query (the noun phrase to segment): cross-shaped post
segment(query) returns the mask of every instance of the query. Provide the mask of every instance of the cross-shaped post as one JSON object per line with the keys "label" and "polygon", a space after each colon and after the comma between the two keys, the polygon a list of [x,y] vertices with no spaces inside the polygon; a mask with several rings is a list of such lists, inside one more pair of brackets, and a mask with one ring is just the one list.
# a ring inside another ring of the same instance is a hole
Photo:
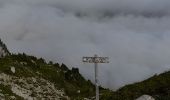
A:
{"label": "cross-shaped post", "polygon": [[95,54],[94,57],[83,57],[82,61],[83,59],[83,62],[90,63],[94,63],[95,69],[95,79],[96,93],[96,100],[99,100],[99,90],[98,77],[98,63],[109,63],[109,58],[107,57],[97,57],[99,56]]}

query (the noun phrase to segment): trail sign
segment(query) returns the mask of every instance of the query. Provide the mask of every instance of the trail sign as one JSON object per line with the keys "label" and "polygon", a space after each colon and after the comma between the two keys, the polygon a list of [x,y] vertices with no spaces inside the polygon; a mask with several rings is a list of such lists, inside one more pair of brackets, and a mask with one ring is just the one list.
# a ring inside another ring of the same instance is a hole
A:
{"label": "trail sign", "polygon": [[109,60],[108,62],[109,58],[107,57],[83,57],[83,62],[92,63],[109,63]]}
{"label": "trail sign", "polygon": [[93,56],[95,57],[83,57],[82,60],[83,62],[88,63],[94,63],[95,69],[95,78],[96,92],[96,100],[99,100],[99,90],[98,77],[98,63],[109,63],[109,58],[107,57],[99,57],[96,55]]}

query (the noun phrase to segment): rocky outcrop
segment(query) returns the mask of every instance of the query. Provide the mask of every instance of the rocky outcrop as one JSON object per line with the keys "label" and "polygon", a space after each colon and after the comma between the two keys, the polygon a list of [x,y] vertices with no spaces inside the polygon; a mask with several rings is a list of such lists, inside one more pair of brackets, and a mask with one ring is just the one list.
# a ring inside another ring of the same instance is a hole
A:
{"label": "rocky outcrop", "polygon": [[[65,90],[57,89],[53,83],[49,82],[49,81],[39,77],[26,77],[28,78],[22,77],[17,77],[10,75],[4,74],[6,73],[1,73],[0,76],[0,84],[11,88],[10,89],[15,95],[11,95],[10,97],[17,98],[14,96],[17,95],[26,100],[39,100],[40,98],[43,99],[54,100],[58,100],[62,99],[69,100],[68,95],[67,97],[64,91]],[[0,96],[1,98],[0,99],[5,99],[5,97],[6,95],[0,92],[1,96]]]}
{"label": "rocky outcrop", "polygon": [[5,44],[0,40],[0,58],[1,58],[10,54]]}

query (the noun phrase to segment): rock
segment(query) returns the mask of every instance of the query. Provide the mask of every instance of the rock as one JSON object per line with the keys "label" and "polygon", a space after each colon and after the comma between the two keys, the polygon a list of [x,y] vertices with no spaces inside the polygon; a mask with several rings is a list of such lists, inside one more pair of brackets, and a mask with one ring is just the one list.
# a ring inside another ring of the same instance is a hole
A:
{"label": "rock", "polygon": [[80,90],[78,90],[77,93],[80,93]]}
{"label": "rock", "polygon": [[20,62],[20,64],[24,65],[28,65],[27,64],[26,62]]}
{"label": "rock", "polygon": [[12,100],[16,99],[15,96],[10,96],[10,100]]}
{"label": "rock", "polygon": [[137,100],[156,100],[154,98],[148,95],[142,95],[142,96],[136,99]]}
{"label": "rock", "polygon": [[0,93],[0,97],[4,97],[4,94]]}
{"label": "rock", "polygon": [[2,58],[10,54],[6,46],[1,40],[0,38],[0,58]]}
{"label": "rock", "polygon": [[15,67],[11,67],[11,72],[14,73],[15,73]]}

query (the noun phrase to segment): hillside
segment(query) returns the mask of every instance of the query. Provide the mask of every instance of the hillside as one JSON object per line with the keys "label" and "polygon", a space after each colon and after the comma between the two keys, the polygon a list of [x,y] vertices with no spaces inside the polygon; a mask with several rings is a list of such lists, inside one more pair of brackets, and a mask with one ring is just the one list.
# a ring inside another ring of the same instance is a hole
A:
{"label": "hillside", "polygon": [[[72,70],[69,70],[63,63],[61,66],[58,64],[52,64],[52,62],[51,62],[47,64],[42,58],[38,59],[32,56],[28,56],[24,54],[20,54],[16,55],[13,55],[5,57],[0,59],[0,78],[1,84],[0,89],[3,94],[7,94],[11,96],[16,96],[17,99],[22,98],[26,98],[24,99],[31,98],[54,98],[60,98],[64,99],[71,98],[77,98],[93,96],[94,92],[94,87],[90,81],[86,81],[79,73],[78,69],[76,68],[72,68]],[[6,95],[1,96],[6,98]]]}
{"label": "hillside", "polygon": [[128,85],[125,86],[121,88],[115,92],[111,95],[106,95],[108,96],[102,98],[112,98],[109,100],[133,100],[145,94],[150,95],[154,98],[156,99],[154,100],[170,100],[170,71],[166,72],[165,72],[159,75],[155,75],[152,77],[148,79],[141,82],[136,83]]}
{"label": "hillside", "polygon": [[[77,68],[68,69],[67,65],[55,63],[51,62],[53,61],[47,62],[42,58],[39,58],[32,56],[27,55],[23,53],[24,54],[10,54],[8,50],[5,45],[0,40],[1,46],[1,52],[0,52],[3,56],[0,57],[0,99],[11,100],[22,100],[26,99],[33,100],[42,99],[59,100],[95,100],[95,87],[90,81],[83,78],[81,74],[79,73],[79,69]],[[100,87],[100,100],[134,100],[144,94],[153,96],[157,100],[170,100],[170,71],[157,75],[156,75],[144,81],[128,85],[125,86],[114,92],[107,89]]]}
{"label": "hillside", "polygon": [[[84,79],[80,74],[78,69],[76,68],[68,69],[65,64],[59,65],[58,63],[54,63],[50,61],[49,63],[46,63],[44,59],[40,58],[37,58],[33,56],[29,56],[25,54],[12,54],[9,56],[7,56],[3,58],[0,58],[0,97],[3,98],[10,98],[12,97],[17,99],[26,99],[30,98],[30,100],[33,99],[43,98],[54,99],[59,100],[56,98],[60,98],[62,100],[70,100],[68,99],[75,100],[84,100],[84,98],[92,100],[93,99],[94,99],[95,92],[95,88],[93,84],[88,80]],[[111,93],[111,91],[101,88],[100,87],[101,93],[102,94]]]}
{"label": "hillside", "polygon": [[[75,100],[94,99],[95,93],[95,86],[90,82],[92,81],[87,80],[79,73],[79,69],[77,68],[68,69],[68,67],[67,66],[63,64],[59,65],[58,63],[53,63],[52,61],[48,62],[46,62],[43,58],[39,58],[32,56],[27,55],[23,53],[23,54],[10,54],[5,44],[1,41],[0,42],[0,55],[1,53],[0,60],[0,99],[8,99],[21,100],[26,99],[33,100],[46,98],[51,99],[60,100]],[[101,93],[102,94],[104,94],[108,92],[110,93],[111,91],[100,87]]]}

